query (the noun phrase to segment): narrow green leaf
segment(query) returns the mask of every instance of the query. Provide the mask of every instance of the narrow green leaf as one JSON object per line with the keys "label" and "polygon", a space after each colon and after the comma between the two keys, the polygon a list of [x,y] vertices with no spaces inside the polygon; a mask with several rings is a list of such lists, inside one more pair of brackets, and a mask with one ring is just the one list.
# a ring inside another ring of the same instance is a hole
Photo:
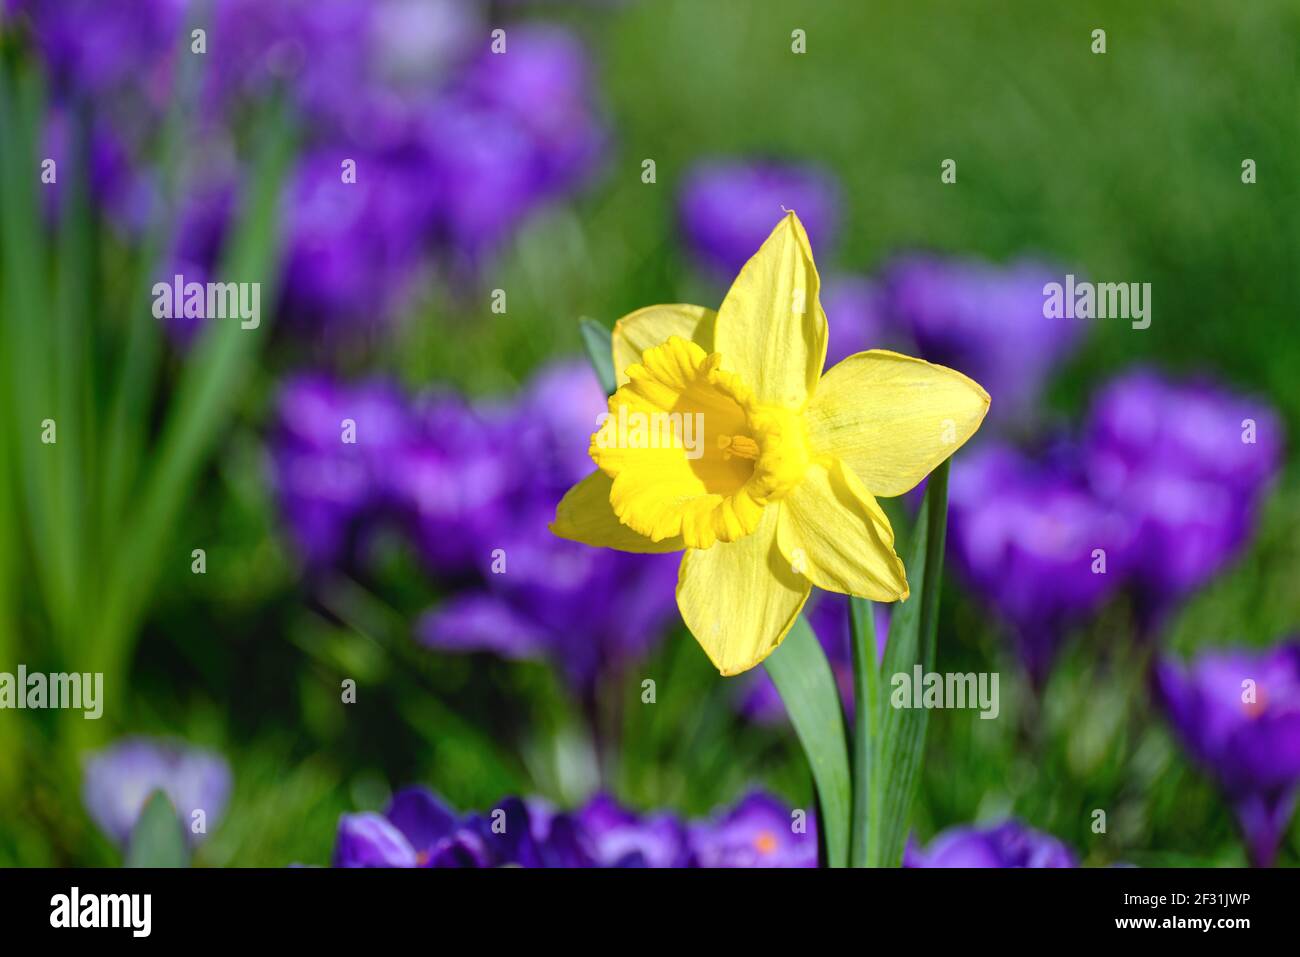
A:
{"label": "narrow green leaf", "polygon": [[851,854],[851,864],[855,867],[876,866],[874,856],[880,841],[880,808],[882,792],[882,779],[878,771],[880,727],[879,698],[879,670],[872,604],[868,599],[850,598],[850,626],[855,702],[855,725],[852,737],[853,804]]}
{"label": "narrow green leaf", "polygon": [[837,685],[821,644],[802,616],[797,620],[782,644],[764,662],[777,688],[810,765],[820,802],[820,814],[829,866],[842,868],[848,864],[851,803],[851,793],[847,744]]}
{"label": "narrow green leaf", "polygon": [[[948,464],[947,460],[932,473],[916,525],[906,566],[913,597],[897,606],[890,624],[889,638],[880,678],[888,684],[892,675],[902,672],[911,675],[916,664],[920,664],[924,674],[935,669],[938,608],[946,534]],[[879,746],[880,840],[876,848],[876,863],[881,866],[896,866],[900,863],[907,836],[911,810],[919,784],[929,714],[925,708],[893,708],[886,695],[881,695],[878,707],[880,718]]]}
{"label": "narrow green leaf", "polygon": [[159,790],[153,792],[146,802],[133,830],[125,859],[125,867],[139,867],[179,868],[188,866],[189,855],[184,831],[176,810],[163,792]]}
{"label": "narrow green leaf", "polygon": [[581,318],[579,322],[581,337],[588,357],[606,394],[611,395],[616,390],[617,380],[613,364],[611,337],[611,331],[601,324],[589,318]]}
{"label": "narrow green leaf", "polygon": [[[123,521],[133,546],[108,568],[105,601],[98,620],[98,670],[117,675],[127,660],[136,620],[157,576],[171,530],[234,407],[241,386],[271,325],[264,314],[257,329],[243,329],[240,322],[226,321],[209,326],[184,367],[139,493]],[[264,117],[257,157],[250,180],[252,187],[237,230],[223,261],[222,274],[233,281],[260,281],[261,303],[275,303],[279,196],[294,144],[294,130],[279,108]]]}

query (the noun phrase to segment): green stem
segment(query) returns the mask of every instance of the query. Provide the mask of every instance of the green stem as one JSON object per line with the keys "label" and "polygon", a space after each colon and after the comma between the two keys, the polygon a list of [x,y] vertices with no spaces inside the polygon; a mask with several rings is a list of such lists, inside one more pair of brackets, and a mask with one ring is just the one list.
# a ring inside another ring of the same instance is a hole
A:
{"label": "green stem", "polygon": [[853,598],[850,605],[850,622],[855,708],[852,763],[853,794],[851,867],[874,867],[874,855],[879,842],[880,793],[873,766],[878,738],[879,671],[876,640],[871,601]]}

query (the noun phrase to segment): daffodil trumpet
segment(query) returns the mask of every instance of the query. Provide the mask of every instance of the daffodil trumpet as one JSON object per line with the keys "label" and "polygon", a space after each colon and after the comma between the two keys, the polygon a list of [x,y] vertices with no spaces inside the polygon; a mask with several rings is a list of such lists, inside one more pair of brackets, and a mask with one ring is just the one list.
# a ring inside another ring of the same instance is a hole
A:
{"label": "daffodil trumpet", "polygon": [[[819,299],[820,281],[805,229],[794,212],[788,212],[742,269],[717,311],[681,304],[648,306],[618,320],[611,340],[617,387],[589,448],[596,469],[568,492],[558,506],[552,532],[567,539],[630,552],[683,552],[676,597],[685,624],[722,675],[735,675],[754,667],[780,646],[814,587],[885,602],[906,600],[910,592],[903,563],[894,550],[894,531],[876,499],[908,492],[974,434],[989,408],[989,396],[976,382],[951,369],[882,349],[857,353],[823,374],[828,323]],[[693,450],[671,432],[655,443],[624,441],[614,430],[637,414],[698,422],[703,429]]]}

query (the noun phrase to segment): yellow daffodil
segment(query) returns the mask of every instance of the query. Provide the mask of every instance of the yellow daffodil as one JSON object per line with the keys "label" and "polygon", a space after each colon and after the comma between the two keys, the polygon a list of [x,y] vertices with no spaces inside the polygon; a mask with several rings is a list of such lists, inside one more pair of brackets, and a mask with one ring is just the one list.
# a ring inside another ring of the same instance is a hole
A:
{"label": "yellow daffodil", "polygon": [[953,370],[892,352],[876,350],[851,355],[823,376],[828,324],[819,300],[819,280],[806,233],[795,213],[789,212],[743,268],[717,312],[694,305],[662,305],[643,308],[619,320],[612,337],[619,386],[590,444],[596,470],[567,493],[557,509],[554,534],[591,545],[644,553],[683,550],[676,599],[685,623],[723,676],[753,668],[778,646],[801,611],[812,586],[886,602],[906,599],[910,592],[891,528],[874,496],[897,496],[912,488],[975,433],[989,406],[989,396],[976,382]]}

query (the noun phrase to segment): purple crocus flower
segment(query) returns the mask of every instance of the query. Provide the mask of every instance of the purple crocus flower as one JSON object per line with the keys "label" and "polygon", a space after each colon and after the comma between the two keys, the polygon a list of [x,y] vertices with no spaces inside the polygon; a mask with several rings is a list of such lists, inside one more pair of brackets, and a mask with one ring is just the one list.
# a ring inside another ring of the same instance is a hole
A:
{"label": "purple crocus flower", "polygon": [[965,826],[952,828],[935,837],[926,849],[920,849],[912,838],[909,842],[904,854],[903,866],[910,868],[1070,868],[1079,866],[1076,857],[1063,843],[1051,835],[1036,831],[1015,820],[1009,820],[993,826]]}
{"label": "purple crocus flower", "polygon": [[333,862],[335,867],[492,867],[512,865],[534,868],[609,867],[805,867],[817,865],[816,821],[812,815],[797,814],[769,796],[755,792],[710,820],[686,824],[667,811],[638,816],[606,795],[597,795],[576,812],[561,812],[539,799],[506,798],[485,812],[457,815],[426,789],[416,787],[398,792],[384,813],[349,814],[341,817]]}
{"label": "purple crocus flower", "polygon": [[761,161],[719,160],[698,165],[687,175],[679,195],[679,218],[688,247],[701,264],[722,280],[730,281],[768,236],[785,210],[796,210],[807,231],[815,252],[822,257],[833,247],[836,238],[840,188],[830,173],[817,167]]}
{"label": "purple crocus flower", "polygon": [[440,843],[454,833],[458,825],[458,816],[425,788],[412,787],[394,794],[384,815],[371,812],[344,815],[340,821],[333,862],[335,867],[411,867],[428,865]]}
{"label": "purple crocus flower", "polygon": [[231,774],[226,761],[218,754],[169,741],[133,736],[92,754],[84,764],[83,799],[89,815],[107,836],[121,848],[127,845],[137,820],[149,796],[158,789],[164,792],[176,810],[192,847],[206,839],[207,830],[197,833],[191,825],[195,811],[203,811],[206,828],[214,828],[224,814],[231,788]]}
{"label": "purple crocus flower", "polygon": [[607,135],[594,100],[590,63],[585,50],[573,35],[556,27],[531,25],[507,28],[505,53],[485,49],[461,71],[456,82],[426,110],[417,123],[418,139],[438,174],[436,230],[441,241],[467,268],[477,266],[540,206],[571,191],[592,175],[603,153]]}
{"label": "purple crocus flower", "polygon": [[106,4],[96,0],[22,0],[13,5],[15,14],[29,17],[37,48],[47,68],[56,97],[97,100],[127,88],[147,93],[156,106],[169,88],[175,57],[189,39],[182,34],[188,0],[123,0]]}
{"label": "purple crocus flower", "polygon": [[[432,172],[416,158],[368,155],[345,147],[318,151],[304,158],[286,195],[284,211],[285,245],[282,308],[288,321],[302,327],[337,329],[384,321],[403,303],[420,259],[429,216],[426,203],[418,200]],[[355,182],[345,180],[344,163],[355,162]]]}
{"label": "purple crocus flower", "polygon": [[551,812],[538,802],[531,803],[509,797],[484,814],[457,815],[426,789],[417,787],[397,792],[384,814],[369,812],[342,816],[332,864],[336,867],[492,867],[510,865],[529,867],[568,867],[591,866],[594,862],[579,842],[579,834],[570,816]]}
{"label": "purple crocus flower", "polygon": [[1132,531],[1122,514],[1096,499],[1085,484],[1067,470],[1050,464],[1034,463],[1007,445],[986,444],[966,454],[953,474],[950,498],[949,551],[960,574],[999,614],[1009,628],[1018,651],[1032,678],[1041,684],[1066,632],[1091,614],[1124,583],[1132,545]]}
{"label": "purple crocus flower", "polygon": [[674,815],[663,812],[641,817],[623,807],[607,795],[597,795],[575,814],[575,822],[591,852],[592,858],[598,866],[663,868],[692,866],[694,859],[686,826]]}
{"label": "purple crocus flower", "polygon": [[1264,652],[1228,651],[1207,652],[1185,665],[1167,659],[1157,662],[1153,674],[1156,692],[1179,739],[1198,763],[1214,778],[1234,810],[1243,833],[1250,860],[1257,866],[1270,866],[1294,809],[1300,781],[1300,643],[1294,640]]}
{"label": "purple crocus flower", "polygon": [[745,796],[734,808],[724,811],[712,820],[690,825],[691,839],[701,867],[816,867],[818,862],[817,831],[814,813],[796,812],[770,796],[756,792]]}
{"label": "purple crocus flower", "polygon": [[1141,369],[1114,380],[1099,393],[1090,412],[1085,434],[1085,464],[1089,481],[1096,494],[1124,511],[1137,534],[1137,559],[1133,566],[1147,632],[1153,630],[1177,601],[1212,577],[1234,556],[1248,538],[1263,495],[1278,470],[1283,453],[1284,435],[1277,413],[1261,400],[1233,394],[1207,382],[1176,383],[1151,370]]}
{"label": "purple crocus flower", "polygon": [[955,368],[980,382],[993,398],[989,419],[1003,424],[1022,422],[1031,415],[1050,372],[1077,347],[1084,328],[1079,320],[1044,318],[1044,285],[1059,280],[1058,270],[1025,259],[1002,267],[975,260],[942,258],[934,255],[912,254],[895,259],[885,268],[882,278],[887,316],[913,339],[923,358]]}
{"label": "purple crocus flower", "polygon": [[605,132],[597,117],[590,63],[585,49],[575,35],[555,26],[528,24],[507,29],[507,50],[501,54],[485,50],[464,70],[459,90],[472,100],[516,119],[534,145],[533,175],[543,191],[558,192],[570,189],[594,170],[604,146]]}
{"label": "purple crocus flower", "polygon": [[[606,402],[593,373],[585,363],[565,363],[545,369],[508,409],[492,408],[487,416],[496,425],[479,436],[499,464],[479,489],[496,493],[490,498],[479,498],[456,538],[470,553],[470,567],[461,570],[475,583],[428,613],[417,625],[417,634],[426,645],[445,650],[487,650],[509,657],[549,657],[559,663],[576,686],[587,688],[604,673],[640,656],[675,617],[672,586],[676,579],[675,556],[610,553],[557,538],[547,531],[556,503],[568,488],[591,470],[585,444]],[[426,553],[439,550],[437,543],[425,547]],[[447,462],[457,470],[457,458]]]}
{"label": "purple crocus flower", "polygon": [[309,567],[321,567],[347,559],[362,518],[375,512],[383,503],[384,481],[391,455],[409,441],[411,426],[399,394],[387,383],[372,382],[352,387],[342,386],[323,376],[307,375],[291,379],[282,387],[278,403],[278,422],[272,451],[273,479],[283,515]]}
{"label": "purple crocus flower", "polygon": [[890,348],[894,336],[887,326],[882,290],[877,283],[864,277],[845,274],[833,274],[823,279],[820,300],[828,319],[829,338],[825,365],[827,370],[852,354],[872,349]]}

